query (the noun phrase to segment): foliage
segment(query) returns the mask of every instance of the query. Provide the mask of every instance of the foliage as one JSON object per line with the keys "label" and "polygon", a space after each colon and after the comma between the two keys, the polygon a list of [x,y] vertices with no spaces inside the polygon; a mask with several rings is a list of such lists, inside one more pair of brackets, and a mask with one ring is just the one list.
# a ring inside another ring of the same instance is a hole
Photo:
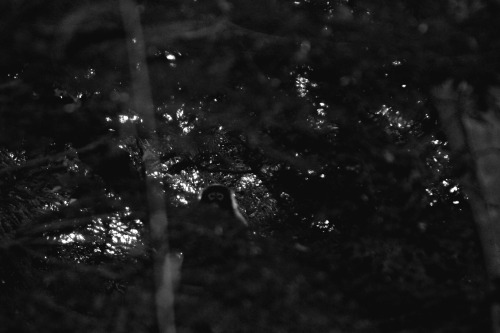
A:
{"label": "foliage", "polygon": [[[478,105],[490,103],[485,92],[496,83],[498,70],[497,5],[495,1],[456,1],[452,2],[412,1],[397,4],[370,0],[330,1],[228,1],[144,1],[139,4],[147,64],[130,63],[119,1],[87,1],[74,3],[11,0],[0,5],[2,27],[0,65],[0,295],[5,301],[0,317],[7,331],[155,332],[152,253],[146,180],[151,176],[162,183],[170,226],[168,238],[173,251],[206,255],[214,265],[186,266],[176,291],[179,332],[202,332],[208,324],[214,332],[356,332],[483,331],[486,315],[481,255],[466,199],[456,181],[467,162],[450,154],[429,91],[445,79],[465,80],[474,86]],[[193,203],[199,190],[210,183],[221,183],[234,188],[243,214],[250,221],[252,239],[221,239],[197,223],[206,218]],[[149,75],[157,131],[149,133],[144,116],[132,104],[134,80],[130,67],[142,65]],[[190,279],[205,279],[202,289],[190,286]],[[206,319],[226,314],[219,323]]]}

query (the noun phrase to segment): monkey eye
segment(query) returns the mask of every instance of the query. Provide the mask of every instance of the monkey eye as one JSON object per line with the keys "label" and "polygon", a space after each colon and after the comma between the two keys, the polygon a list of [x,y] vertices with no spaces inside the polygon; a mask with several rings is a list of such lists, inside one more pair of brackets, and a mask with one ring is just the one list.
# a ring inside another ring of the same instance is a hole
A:
{"label": "monkey eye", "polygon": [[217,192],[211,192],[213,193],[209,193],[208,196],[209,201],[223,201],[224,197],[225,197],[223,193]]}

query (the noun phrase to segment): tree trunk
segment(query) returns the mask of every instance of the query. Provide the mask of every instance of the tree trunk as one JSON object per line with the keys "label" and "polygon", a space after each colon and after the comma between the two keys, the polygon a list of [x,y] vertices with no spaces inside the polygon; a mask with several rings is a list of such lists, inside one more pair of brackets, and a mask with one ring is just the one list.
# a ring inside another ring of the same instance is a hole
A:
{"label": "tree trunk", "polygon": [[[154,176],[155,166],[160,165],[159,157],[152,150],[148,150],[143,156],[143,163],[145,168],[149,223],[150,237],[153,249],[153,267],[154,303],[157,333],[175,333],[174,299],[173,284],[178,268],[178,262],[169,253],[167,231],[168,222],[164,194],[160,178]],[[156,125],[154,108],[146,59],[145,43],[138,8],[133,0],[120,0],[120,5],[124,28],[126,33],[130,69],[132,81],[132,107],[140,114],[147,137],[143,138],[154,147],[158,147],[158,138],[156,132]]]}
{"label": "tree trunk", "polygon": [[500,121],[493,108],[479,113],[472,100],[472,89],[466,84],[461,84],[455,89],[452,82],[448,81],[442,85],[433,89],[434,102],[439,114],[443,129],[448,139],[452,154],[458,160],[467,163],[467,171],[460,180],[462,186],[469,201],[480,238],[483,251],[484,260],[488,276],[491,299],[491,307],[492,329],[493,333],[500,333],[500,297],[498,297],[500,284]]}

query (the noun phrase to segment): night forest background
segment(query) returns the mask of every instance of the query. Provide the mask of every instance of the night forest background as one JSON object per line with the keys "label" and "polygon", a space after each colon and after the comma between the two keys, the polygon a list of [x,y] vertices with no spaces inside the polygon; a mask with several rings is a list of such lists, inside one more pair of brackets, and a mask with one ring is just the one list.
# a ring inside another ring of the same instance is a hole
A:
{"label": "night forest background", "polygon": [[[410,0],[402,1],[358,0],[169,0],[119,1],[5,0],[0,3],[0,313],[0,332],[490,332],[490,308],[499,296],[491,293],[482,242],[468,179],[476,177],[484,193],[497,198],[495,176],[500,170],[493,152],[489,165],[460,145],[446,125],[466,115],[478,124],[491,124],[499,141],[500,74],[500,2],[495,0]],[[206,226],[211,218],[197,203],[200,190],[214,182],[233,188],[241,211],[249,224],[248,235],[222,236]],[[441,116],[447,101],[456,101],[457,109],[449,118]],[[181,268],[176,264],[181,253],[186,259]],[[490,179],[477,170],[486,165]]]}

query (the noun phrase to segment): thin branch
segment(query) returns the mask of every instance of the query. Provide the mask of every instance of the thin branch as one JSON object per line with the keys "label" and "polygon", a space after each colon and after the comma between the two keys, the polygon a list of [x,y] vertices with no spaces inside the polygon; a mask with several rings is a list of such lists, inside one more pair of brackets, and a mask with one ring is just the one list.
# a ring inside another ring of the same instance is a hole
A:
{"label": "thin branch", "polygon": [[208,172],[213,173],[222,173],[236,175],[246,174],[253,173],[252,169],[247,168],[243,169],[228,169],[216,167],[210,167],[204,166],[196,162],[189,158],[180,161],[176,163],[169,167],[168,172],[170,174],[177,174],[184,170],[190,168],[194,168],[200,171]]}
{"label": "thin branch", "polygon": [[76,218],[59,220],[39,225],[30,225],[19,229],[16,234],[18,239],[20,237],[39,235],[48,232],[61,232],[67,230],[73,230],[77,227],[83,226],[90,223],[94,219],[103,218],[107,218],[111,216],[108,214],[103,214],[103,215],[80,217],[82,218]]}
{"label": "thin branch", "polygon": [[214,173],[221,173],[237,175],[242,174],[248,174],[253,173],[253,170],[251,169],[247,169],[237,170],[231,169],[215,168],[203,167],[199,166],[198,169],[201,171],[209,172]]}
{"label": "thin branch", "polygon": [[162,44],[166,42],[171,42],[177,40],[192,40],[206,38],[211,38],[224,32],[229,32],[235,35],[241,36],[245,36],[262,41],[271,42],[285,42],[294,41],[293,38],[274,35],[249,29],[231,22],[224,18],[218,18],[209,21],[193,20],[185,20],[161,25],[157,25],[145,28],[145,35],[148,36],[149,42]]}
{"label": "thin branch", "polygon": [[236,24],[229,21],[225,21],[225,25],[233,30],[236,34],[248,36],[255,39],[268,41],[269,42],[274,41],[272,42],[278,41],[285,42],[294,41],[292,38],[269,34],[249,29]]}
{"label": "thin branch", "polygon": [[109,137],[104,137],[85,146],[78,149],[71,149],[55,154],[39,158],[34,159],[27,161],[23,164],[18,166],[13,166],[4,168],[0,170],[0,177],[8,175],[14,175],[31,169],[38,168],[43,165],[50,163],[69,155],[76,154],[74,153],[80,154],[89,152],[99,147],[100,145],[109,140]]}

